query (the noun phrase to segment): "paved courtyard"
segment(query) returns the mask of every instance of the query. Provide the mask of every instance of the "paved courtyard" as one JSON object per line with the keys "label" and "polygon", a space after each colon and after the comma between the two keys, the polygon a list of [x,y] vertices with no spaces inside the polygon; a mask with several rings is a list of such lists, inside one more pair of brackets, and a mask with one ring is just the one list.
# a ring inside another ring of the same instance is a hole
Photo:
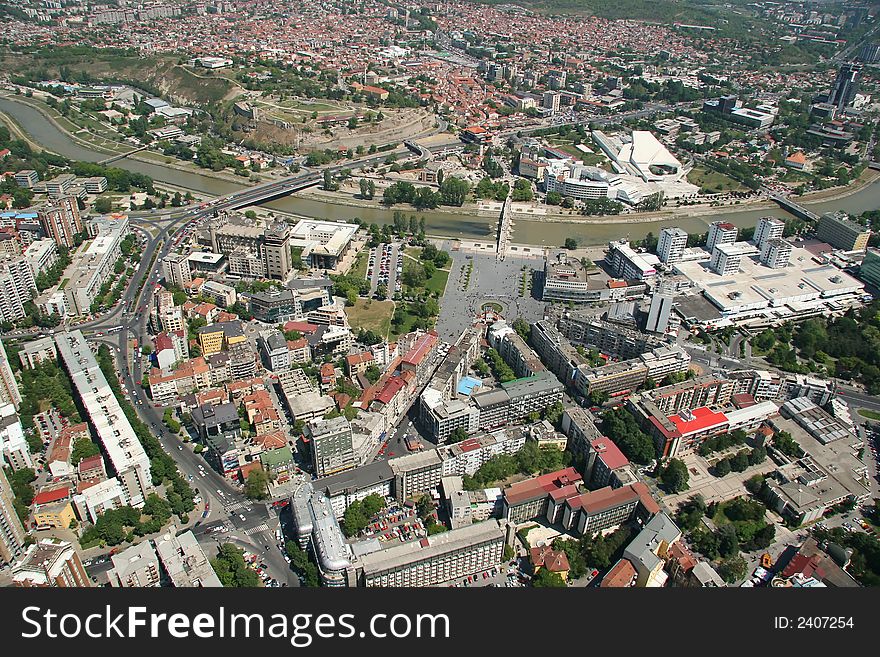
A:
{"label": "paved courtyard", "polygon": [[[531,269],[539,270],[543,268],[543,251],[521,247],[511,248],[505,260],[499,262],[496,258],[494,251],[487,248],[485,243],[478,244],[446,240],[438,248],[448,251],[452,257],[449,279],[445,293],[441,299],[441,310],[436,326],[441,340],[454,341],[473,321],[483,304],[493,302],[502,306],[502,315],[509,320],[521,317],[531,322],[543,319],[544,303],[530,296],[527,289],[526,296],[519,295],[523,274]],[[473,262],[469,282],[467,276],[469,264]]]}
{"label": "paved courtyard", "polygon": [[772,461],[768,459],[758,465],[749,467],[742,473],[731,473],[722,478],[717,478],[708,471],[706,460],[693,452],[680,457],[687,467],[689,474],[689,489],[681,494],[663,496],[662,501],[671,512],[675,511],[680,503],[699,493],[704,497],[706,503],[725,501],[747,493],[743,485],[746,480],[758,474],[766,474],[772,471],[775,467]]}

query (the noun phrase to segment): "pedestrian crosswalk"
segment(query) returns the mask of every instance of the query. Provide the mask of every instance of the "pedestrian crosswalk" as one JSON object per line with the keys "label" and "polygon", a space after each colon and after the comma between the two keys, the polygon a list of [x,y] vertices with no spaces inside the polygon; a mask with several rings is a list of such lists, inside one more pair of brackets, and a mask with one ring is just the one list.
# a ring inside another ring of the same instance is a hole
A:
{"label": "pedestrian crosswalk", "polygon": [[251,506],[246,502],[236,502],[229,504],[225,504],[224,507],[227,511],[232,512],[238,511],[244,509],[250,510]]}
{"label": "pedestrian crosswalk", "polygon": [[263,523],[261,524],[244,530],[243,533],[247,536],[253,535],[253,534],[268,530],[269,528],[267,523]]}

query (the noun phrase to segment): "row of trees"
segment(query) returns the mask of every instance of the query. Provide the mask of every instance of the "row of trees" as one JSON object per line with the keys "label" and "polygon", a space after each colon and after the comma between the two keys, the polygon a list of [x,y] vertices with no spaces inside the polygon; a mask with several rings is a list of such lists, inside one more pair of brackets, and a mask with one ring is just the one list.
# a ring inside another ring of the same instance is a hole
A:
{"label": "row of trees", "polygon": [[720,460],[714,465],[714,474],[718,477],[723,477],[732,472],[744,472],[748,467],[762,463],[767,458],[767,450],[763,447],[759,446],[749,450],[747,449],[741,450],[736,454]]}
{"label": "row of trees", "polygon": [[601,427],[603,434],[613,440],[618,447],[630,461],[643,465],[647,464],[656,457],[656,448],[652,439],[640,429],[632,415],[621,407],[609,411],[604,414]]}
{"label": "row of trees", "polygon": [[99,348],[97,356],[98,363],[135,433],[150,460],[152,478],[155,485],[165,485],[165,497],[170,505],[172,512],[184,522],[188,522],[188,513],[195,509],[193,489],[179,471],[173,458],[166,453],[158,439],[151,430],[139,417],[127,396],[123,395],[109,347],[103,343]]}
{"label": "row of trees", "polygon": [[345,535],[349,537],[357,535],[367,527],[373,517],[386,508],[385,500],[379,495],[374,493],[367,496],[362,500],[356,500],[349,505],[346,509],[343,516],[342,529]]}
{"label": "row of trees", "polygon": [[570,462],[570,452],[564,452],[553,446],[538,447],[537,443],[528,440],[523,447],[513,455],[501,454],[491,458],[476,471],[473,476],[465,476],[463,486],[468,490],[475,490],[483,488],[492,483],[502,481],[515,474],[520,473],[526,475],[542,474],[555,471],[567,466]]}
{"label": "row of trees", "polygon": [[320,586],[320,579],[318,569],[315,563],[311,561],[307,552],[301,548],[296,542],[290,541],[286,541],[285,547],[291,566],[298,576],[302,585],[308,587],[316,587]]}
{"label": "row of trees", "polygon": [[743,430],[737,429],[735,431],[708,438],[702,442],[698,450],[699,454],[705,457],[717,451],[722,451],[730,447],[737,445],[745,444],[747,435]]}
{"label": "row of trees", "polygon": [[444,178],[436,192],[429,187],[423,186],[418,187],[406,181],[398,181],[386,188],[383,193],[382,203],[389,206],[401,203],[408,203],[419,209],[432,209],[442,205],[459,207],[463,205],[470,190],[470,185],[465,180],[451,176]]}
{"label": "row of trees", "polygon": [[513,369],[509,366],[495,349],[489,348],[486,353],[490,366],[495,377],[499,382],[504,383],[514,380],[516,377]]}

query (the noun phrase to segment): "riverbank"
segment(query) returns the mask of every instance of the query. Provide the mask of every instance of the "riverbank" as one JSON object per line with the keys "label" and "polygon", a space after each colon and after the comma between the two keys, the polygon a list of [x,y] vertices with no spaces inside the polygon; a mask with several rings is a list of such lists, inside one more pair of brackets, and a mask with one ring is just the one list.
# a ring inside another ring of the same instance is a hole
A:
{"label": "riverbank", "polygon": [[[537,223],[599,225],[619,224],[624,225],[633,225],[708,217],[707,224],[720,215],[753,213],[757,211],[784,211],[773,201],[761,197],[722,205],[701,204],[669,208],[653,212],[636,212],[613,215],[581,215],[574,211],[552,211],[550,207],[540,204],[531,206],[544,212],[518,212],[514,205],[513,216],[515,222],[524,221]],[[336,206],[352,208],[367,208],[388,212],[400,211],[406,214],[417,214],[425,212],[405,204],[386,206],[376,199],[358,199],[354,189],[334,192],[315,187],[298,193],[298,197]],[[866,169],[859,178],[844,187],[837,187],[805,194],[797,199],[799,203],[807,206],[818,203],[826,203],[845,199],[858,193],[880,180],[880,172]],[[430,210],[430,212],[455,216],[464,214],[481,218],[495,218],[497,213],[483,209],[476,203],[467,203],[460,207],[443,206]]]}
{"label": "riverbank", "polygon": [[[639,240],[651,231],[655,236],[665,226],[677,226],[690,233],[703,233],[712,221],[729,221],[741,228],[753,227],[762,216],[773,215],[785,220],[793,216],[767,199],[754,199],[760,201],[722,206],[689,206],[665,209],[659,212],[590,217],[574,214],[517,213],[514,217],[512,243],[557,248],[569,237],[576,239],[581,246],[598,245],[617,239]],[[353,197],[356,190],[348,188],[349,196],[343,199],[321,190],[312,190],[271,200],[260,206],[266,210],[286,213],[292,216],[352,222],[356,217],[368,223],[393,224],[394,211],[423,216],[426,221],[426,232],[433,236],[480,242],[494,241],[499,213],[479,209],[474,203],[464,207],[419,211],[406,204],[385,208],[376,199],[371,202]],[[11,101],[9,95],[0,95],[0,108],[31,143],[74,160],[98,162],[107,158],[107,154],[79,141],[31,104]],[[112,165],[149,176],[164,187],[177,188],[203,198],[212,198],[238,192],[249,184],[238,176],[230,179],[216,177],[201,169],[181,169],[144,159],[125,158]],[[880,207],[880,174],[869,171],[847,188],[824,190],[798,200],[818,214],[835,210],[842,210],[854,215]]]}
{"label": "riverbank", "polygon": [[[77,125],[36,97],[30,98],[8,94],[0,94],[0,96],[12,102],[28,106],[39,113],[57,129],[80,147],[96,151],[111,158],[130,153],[112,164],[123,168],[120,163],[125,159],[141,162],[166,168],[245,186],[249,179],[224,171],[218,172],[183,162],[175,158],[151,151],[141,151],[131,154],[135,146],[121,142],[113,142],[101,136],[102,141],[112,143],[114,148],[98,143],[92,139],[84,139],[80,133],[85,129]],[[27,139],[28,143],[42,150],[50,150]],[[8,113],[0,112],[8,117]],[[19,125],[19,131],[23,130]]]}

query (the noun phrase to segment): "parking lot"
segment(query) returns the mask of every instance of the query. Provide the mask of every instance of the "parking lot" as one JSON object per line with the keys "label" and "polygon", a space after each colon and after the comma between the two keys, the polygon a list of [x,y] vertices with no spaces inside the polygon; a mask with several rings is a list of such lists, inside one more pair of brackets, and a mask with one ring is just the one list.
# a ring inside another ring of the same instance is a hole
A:
{"label": "parking lot", "polygon": [[427,535],[424,525],[417,515],[416,510],[412,508],[401,507],[396,502],[392,502],[386,509],[373,518],[370,523],[357,539],[375,538],[381,542],[386,543],[398,541],[407,542],[420,539]]}
{"label": "parking lot", "polygon": [[388,291],[388,297],[401,290],[401,284],[400,277],[403,261],[398,243],[383,243],[370,251],[367,267],[367,277],[370,282],[370,295],[374,294],[380,285],[385,285]]}

